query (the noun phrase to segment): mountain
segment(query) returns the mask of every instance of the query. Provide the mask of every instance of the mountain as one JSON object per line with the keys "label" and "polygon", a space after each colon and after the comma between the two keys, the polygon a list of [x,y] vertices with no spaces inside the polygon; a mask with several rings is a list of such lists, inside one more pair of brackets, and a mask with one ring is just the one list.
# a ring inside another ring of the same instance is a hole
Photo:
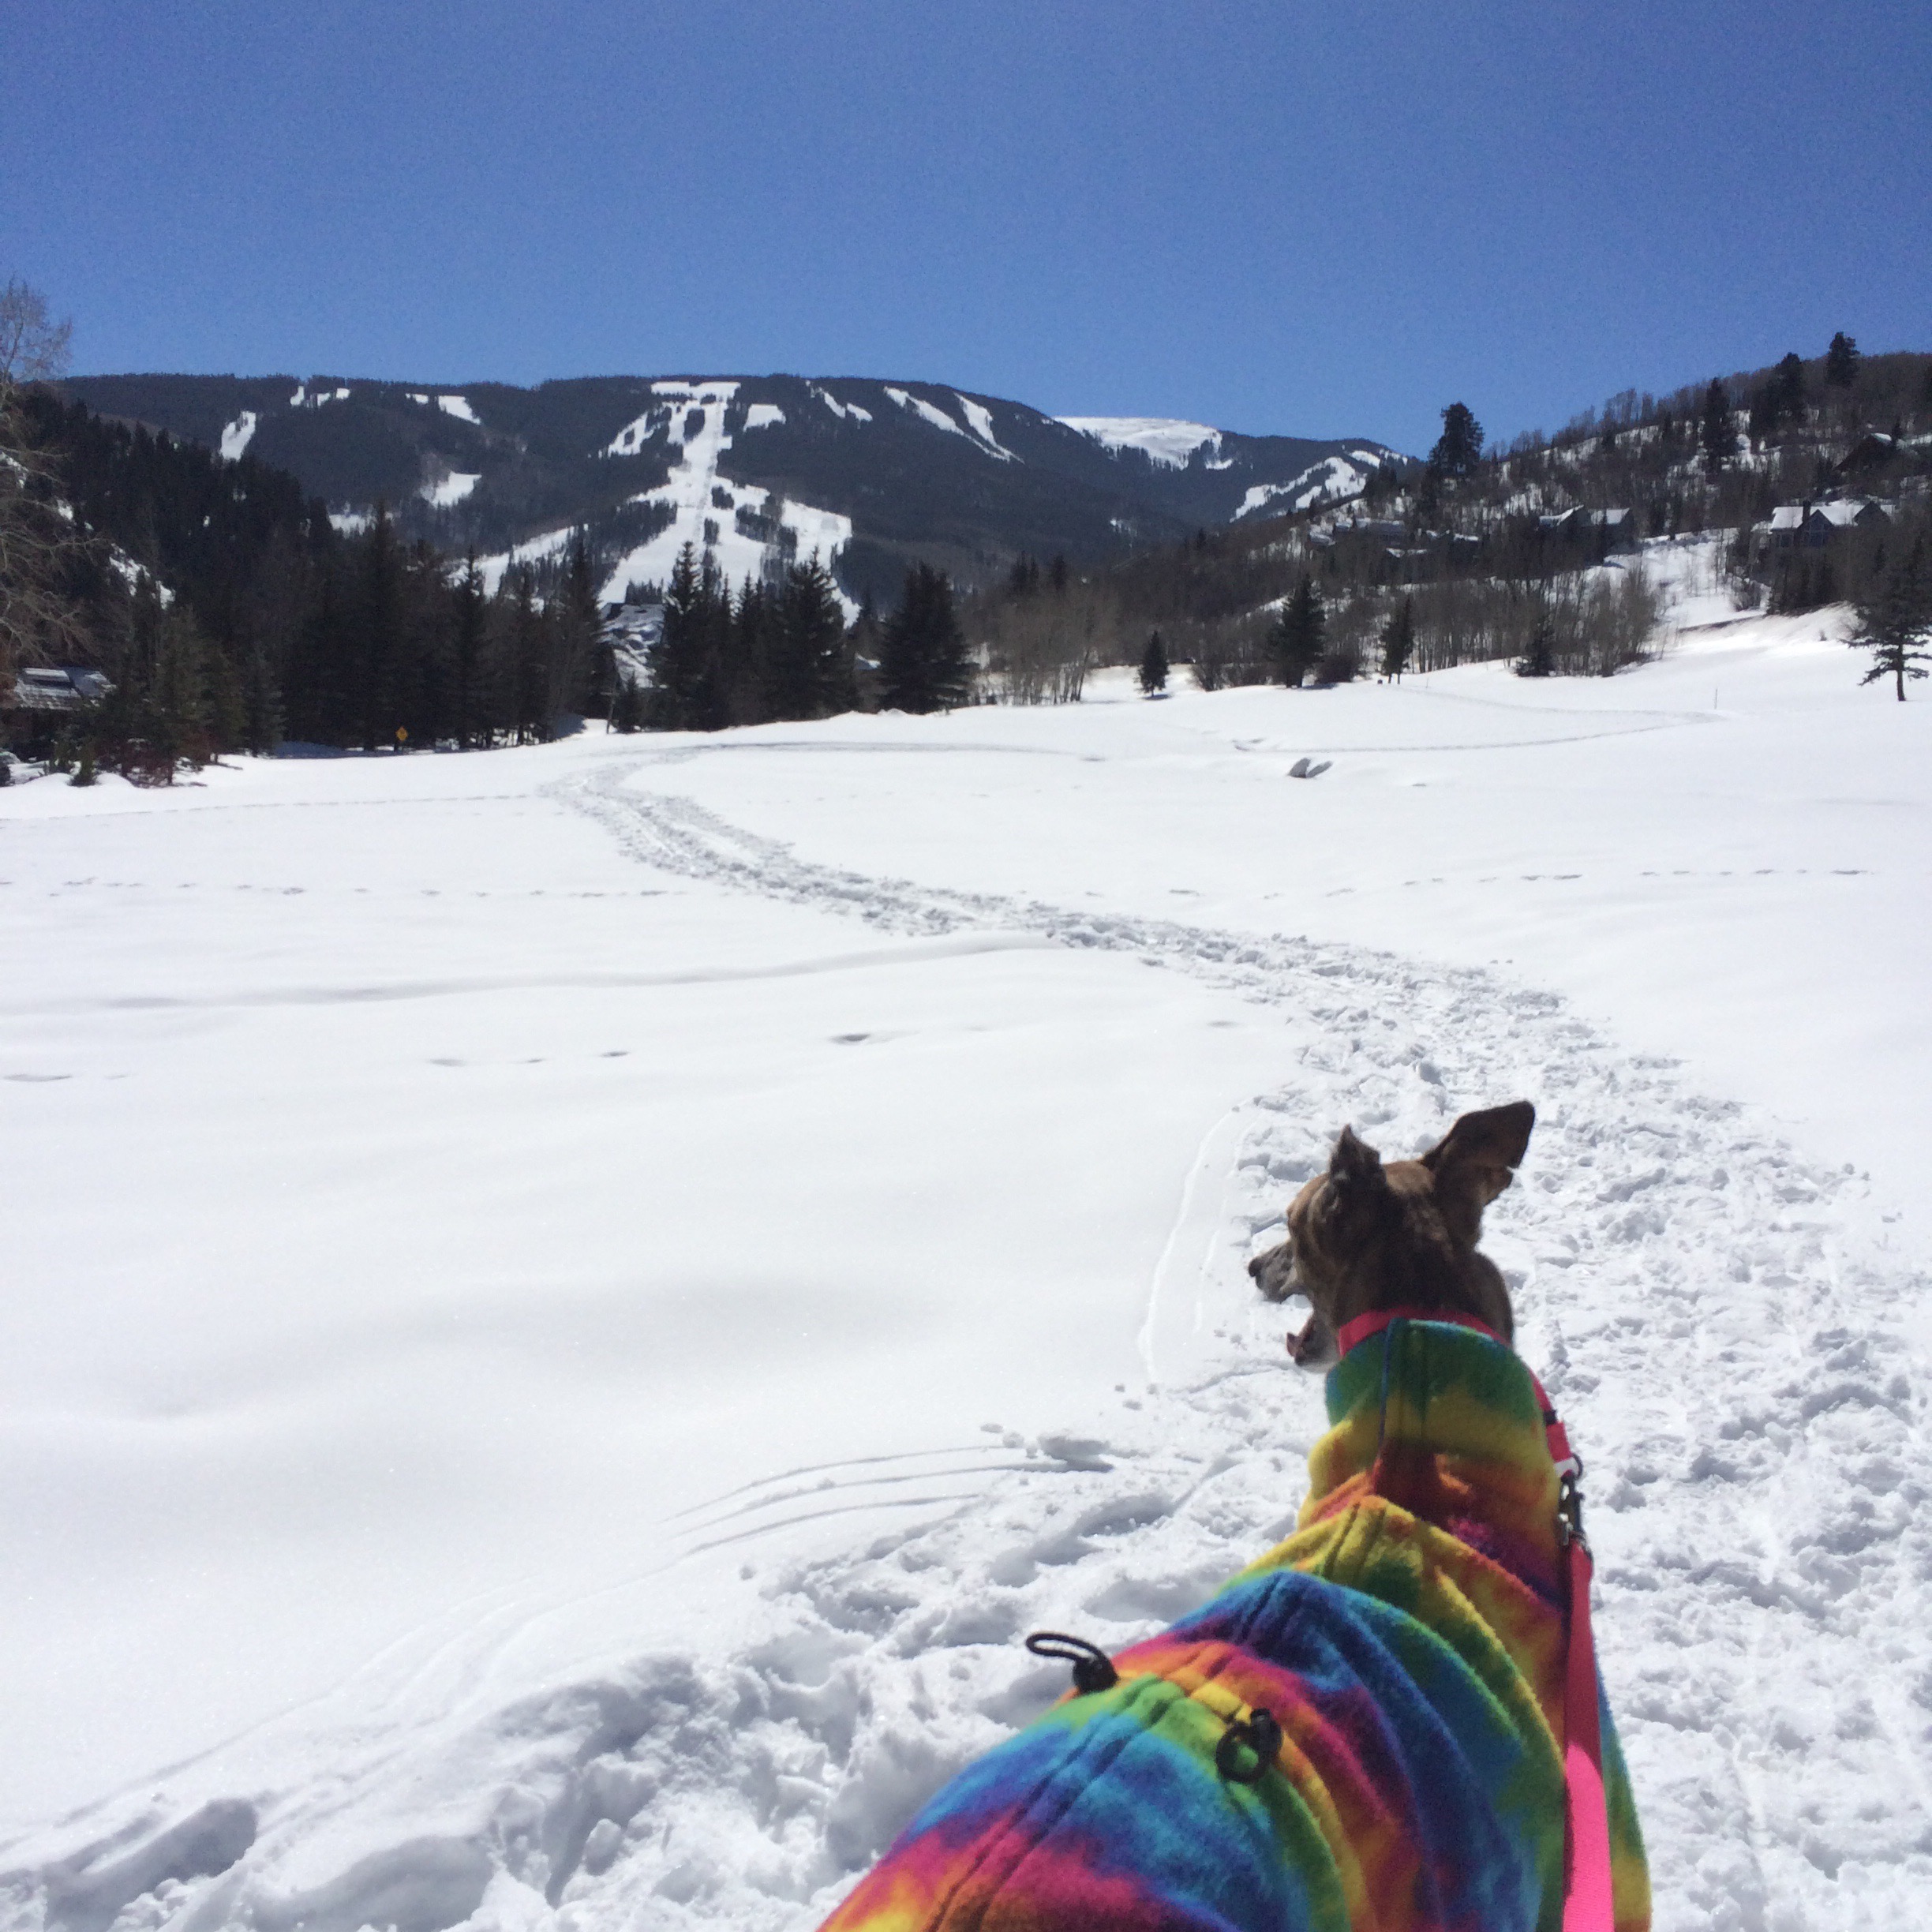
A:
{"label": "mountain", "polygon": [[405,534],[504,562],[561,550],[576,527],[588,530],[607,597],[634,582],[663,582],[682,543],[710,544],[728,577],[762,571],[775,556],[827,555],[848,593],[890,602],[909,560],[934,562],[966,585],[990,580],[1023,552],[1096,564],[1207,526],[1237,523],[1354,491],[1395,452],[1368,440],[1242,436],[1202,425],[1152,418],[1054,418],[1023,404],[927,383],[789,376],[571,379],[526,389],[504,384],[422,385],[328,378],[120,375],[71,379],[66,390],[92,410],[289,470],[348,523],[387,500]]}

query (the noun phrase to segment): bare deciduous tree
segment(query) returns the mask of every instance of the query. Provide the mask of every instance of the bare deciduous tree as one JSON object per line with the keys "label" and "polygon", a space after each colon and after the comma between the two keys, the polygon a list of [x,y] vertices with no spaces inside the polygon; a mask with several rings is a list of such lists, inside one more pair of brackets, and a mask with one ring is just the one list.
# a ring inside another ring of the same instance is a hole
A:
{"label": "bare deciduous tree", "polygon": [[10,278],[0,292],[0,679],[10,686],[18,662],[42,661],[80,639],[78,616],[58,589],[62,566],[77,539],[54,499],[53,476],[45,454],[33,446],[20,404],[24,387],[58,378],[67,365],[72,322],[51,320],[43,295],[19,278]]}
{"label": "bare deciduous tree", "polygon": [[67,369],[72,331],[71,318],[55,323],[50,316],[43,295],[16,276],[0,292],[0,392],[9,391],[16,385],[58,380]]}

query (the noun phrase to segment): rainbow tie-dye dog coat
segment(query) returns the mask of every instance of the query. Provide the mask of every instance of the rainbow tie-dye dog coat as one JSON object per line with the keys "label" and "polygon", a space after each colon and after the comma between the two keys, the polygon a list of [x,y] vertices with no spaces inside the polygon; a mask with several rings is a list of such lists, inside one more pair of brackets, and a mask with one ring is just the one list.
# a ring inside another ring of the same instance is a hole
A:
{"label": "rainbow tie-dye dog coat", "polygon": [[[1296,1533],[1171,1630],[1118,1653],[1113,1688],[1069,1698],[945,1785],[827,1923],[825,1932],[1558,1932],[1563,1915],[1563,1605],[1556,1527],[1558,1484],[1531,1378],[1508,1347],[1438,1322],[1406,1322],[1354,1350],[1328,1376],[1329,1430],[1310,1455],[1311,1488]],[[1649,1881],[1625,1767],[1606,1706],[1601,1732],[1617,1932],[1649,1926]],[[1284,1734],[1276,1760],[1250,1783],[1226,1774],[1227,1732],[1265,1708]]]}

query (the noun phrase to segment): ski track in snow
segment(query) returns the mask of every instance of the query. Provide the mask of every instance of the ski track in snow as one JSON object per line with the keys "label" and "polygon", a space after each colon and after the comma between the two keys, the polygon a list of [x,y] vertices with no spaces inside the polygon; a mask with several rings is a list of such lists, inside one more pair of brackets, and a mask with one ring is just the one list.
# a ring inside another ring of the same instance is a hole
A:
{"label": "ski track in snow", "polygon": [[[1318,1383],[1284,1365],[1279,1312],[1248,1298],[1239,1272],[1345,1121],[1393,1154],[1427,1145],[1462,1108],[1530,1094],[1540,1121],[1520,1181],[1490,1210],[1487,1246],[1511,1281],[1522,1348],[1564,1410],[1587,1462],[1601,1653],[1649,1836],[1660,1927],[1771,1932],[1923,1924],[1932,1893],[1932,1533],[1926,1530],[1928,1366],[1904,1331],[1926,1281],[1893,1257],[1862,1182],[1801,1159],[1747,1111],[1684,1090],[1668,1062],[1630,1058],[1544,993],[1354,947],[1254,936],[877,878],[803,862],[786,847],[639,784],[653,766],[703,754],[692,746],[576,773],[550,788],[654,871],[834,912],[898,937],[992,934],[1125,953],[1271,1008],[1301,1045],[1300,1074],[1217,1122],[1178,1189],[1174,1229],[1148,1286],[1141,1345],[1150,1375],[1106,1419],[1030,1443],[990,1426],[981,1443],[780,1473],[688,1510],[670,1526],[687,1555],[734,1545],[764,1634],[738,1651],[646,1655],[491,1712],[462,1706],[519,1614],[465,1605],[364,1674],[399,1709],[444,1687],[444,1725],[387,1732],[365,1721],[331,1772],[285,1792],[212,1792],[197,1811],[163,1813],[133,1792],[69,1822],[62,1855],[1,1853],[0,1925],[80,1932],[354,1932],[366,1923],[410,1932],[810,1927],[945,1777],[1058,1694],[1064,1676],[1019,1648],[1029,1628],[1071,1627],[1115,1649],[1183,1613],[1291,1527],[1321,1415]],[[757,1568],[761,1546],[800,1522],[841,1513],[867,1517],[863,1549]],[[301,1848],[346,1825],[357,1857],[324,1873]],[[395,1842],[396,1812],[447,1818],[443,1832]]]}

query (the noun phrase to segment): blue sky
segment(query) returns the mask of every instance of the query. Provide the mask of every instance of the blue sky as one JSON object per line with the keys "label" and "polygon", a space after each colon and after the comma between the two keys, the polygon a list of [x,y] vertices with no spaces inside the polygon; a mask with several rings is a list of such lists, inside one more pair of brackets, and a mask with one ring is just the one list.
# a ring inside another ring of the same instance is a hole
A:
{"label": "blue sky", "polygon": [[528,382],[575,374],[788,372],[934,379],[1064,413],[1175,414],[1248,432],[1365,435],[1425,448],[1444,402],[1466,399],[1492,436],[1548,426],[1627,386],[1662,390],[1854,335],[1866,350],[1932,346],[1932,9],[1920,4],[1568,4],[1032,0],[1030,4],[577,0],[420,7],[406,0],[61,0],[9,9],[0,76],[0,275],[22,274],[74,320],[77,371],[170,370]]}

